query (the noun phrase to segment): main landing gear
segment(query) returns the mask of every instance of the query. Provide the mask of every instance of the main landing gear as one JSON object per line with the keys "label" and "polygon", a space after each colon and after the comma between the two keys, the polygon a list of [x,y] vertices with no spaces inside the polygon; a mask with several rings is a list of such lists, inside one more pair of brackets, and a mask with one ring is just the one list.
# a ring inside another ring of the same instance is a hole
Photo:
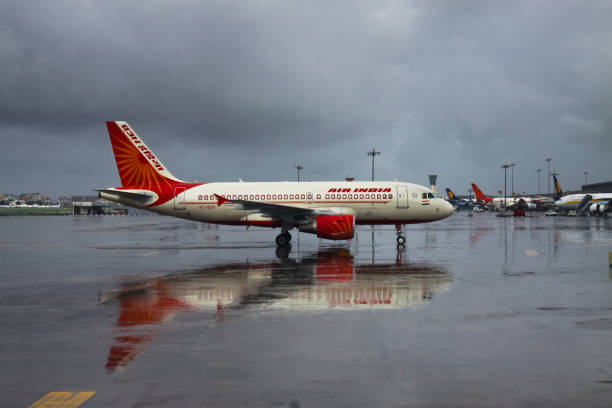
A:
{"label": "main landing gear", "polygon": [[288,232],[284,232],[280,234],[275,239],[277,246],[281,247],[285,247],[289,245],[292,237],[290,233]]}
{"label": "main landing gear", "polygon": [[406,239],[402,234],[402,225],[400,224],[396,224],[397,239],[396,237],[396,239],[398,247],[402,247],[405,246]]}

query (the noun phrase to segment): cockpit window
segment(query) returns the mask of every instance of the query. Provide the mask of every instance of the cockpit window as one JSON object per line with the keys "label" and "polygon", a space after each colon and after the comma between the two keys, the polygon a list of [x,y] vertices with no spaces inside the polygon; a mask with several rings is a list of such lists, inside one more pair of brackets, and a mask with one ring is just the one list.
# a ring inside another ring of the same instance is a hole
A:
{"label": "cockpit window", "polygon": [[429,199],[430,198],[438,198],[437,195],[436,195],[432,193],[427,193]]}
{"label": "cockpit window", "polygon": [[427,199],[427,193],[422,193],[422,199]]}

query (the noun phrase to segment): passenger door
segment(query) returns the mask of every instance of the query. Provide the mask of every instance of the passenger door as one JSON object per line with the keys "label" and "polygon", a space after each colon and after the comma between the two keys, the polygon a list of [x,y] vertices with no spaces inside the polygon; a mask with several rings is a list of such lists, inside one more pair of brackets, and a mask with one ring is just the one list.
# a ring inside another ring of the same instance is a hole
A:
{"label": "passenger door", "polygon": [[408,195],[407,186],[397,186],[396,189],[396,204],[397,208],[409,208],[408,199]]}
{"label": "passenger door", "polygon": [[174,209],[177,210],[183,210],[186,208],[185,203],[185,187],[176,187],[174,193]]}

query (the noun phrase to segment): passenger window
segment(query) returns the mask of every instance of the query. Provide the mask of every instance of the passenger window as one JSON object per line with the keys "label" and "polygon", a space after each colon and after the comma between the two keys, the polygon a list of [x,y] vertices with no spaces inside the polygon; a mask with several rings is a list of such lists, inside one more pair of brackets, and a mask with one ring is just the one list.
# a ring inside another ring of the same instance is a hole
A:
{"label": "passenger window", "polygon": [[328,195],[327,193],[325,196],[325,199],[329,199],[330,197],[329,193]]}
{"label": "passenger window", "polygon": [[391,199],[393,198],[391,193],[390,195],[389,193],[388,198]]}
{"label": "passenger window", "polygon": [[284,196],[285,201],[286,200],[288,200],[288,196],[289,197],[286,193]]}
{"label": "passenger window", "polygon": [[347,199],[347,195],[345,194],[343,194],[342,197],[342,199],[346,200]]}
{"label": "passenger window", "polygon": [[321,194],[317,194],[316,197],[317,200],[321,199]]}
{"label": "passenger window", "polygon": [[382,196],[383,199],[386,199],[387,197],[386,193],[385,195],[384,193]]}
{"label": "passenger window", "polygon": [[203,200],[203,196],[202,195],[198,195],[198,200],[201,201]]}
{"label": "passenger window", "polygon": [[252,195],[250,195],[250,200],[254,200],[254,196]]}
{"label": "passenger window", "polygon": [[271,200],[271,196],[269,193],[267,196],[267,200]]}
{"label": "passenger window", "polygon": [[378,194],[377,197],[377,199],[381,199],[381,194]]}
{"label": "passenger window", "polygon": [[353,197],[352,194],[348,194],[348,199],[351,200],[352,200]]}

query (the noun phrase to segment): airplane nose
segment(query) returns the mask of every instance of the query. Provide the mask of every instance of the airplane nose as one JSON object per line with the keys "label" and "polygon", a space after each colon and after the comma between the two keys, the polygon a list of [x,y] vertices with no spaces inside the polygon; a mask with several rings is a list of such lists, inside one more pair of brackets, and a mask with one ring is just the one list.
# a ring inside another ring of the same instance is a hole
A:
{"label": "airplane nose", "polygon": [[444,201],[442,204],[441,209],[441,213],[442,217],[440,218],[445,218],[449,216],[454,213],[454,207],[448,202]]}

